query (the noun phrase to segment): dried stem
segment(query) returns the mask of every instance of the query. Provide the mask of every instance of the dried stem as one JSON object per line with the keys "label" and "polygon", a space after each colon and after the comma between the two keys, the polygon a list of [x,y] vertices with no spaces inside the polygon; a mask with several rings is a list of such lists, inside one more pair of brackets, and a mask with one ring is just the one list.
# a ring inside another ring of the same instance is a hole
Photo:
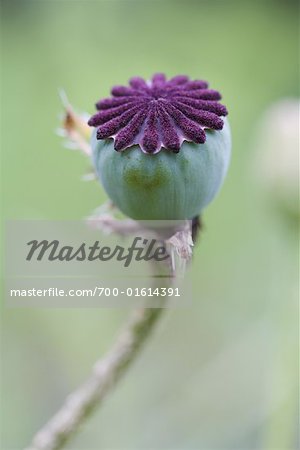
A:
{"label": "dried stem", "polygon": [[[157,303],[157,307],[146,307],[135,310],[116,342],[106,356],[96,363],[91,374],[87,380],[67,398],[61,408],[50,420],[34,437],[31,444],[26,450],[56,450],[62,448],[88,417],[101,403],[107,394],[125,373],[128,367],[132,364],[162,313],[164,309],[167,297],[159,297]],[[186,248],[194,244],[191,240],[191,228],[190,231],[181,231],[165,242],[166,247],[182,259],[188,259],[190,255]],[[117,232],[122,231],[121,223],[123,223],[123,234],[134,232],[133,221],[118,221],[109,215],[103,210],[102,215],[98,216],[96,222],[94,217],[93,224],[97,223],[98,227],[104,225],[105,231]],[[169,287],[174,280],[175,271],[173,266],[168,268],[169,276],[157,279],[154,288],[167,284]],[[158,268],[165,275],[166,263],[155,261],[156,273]]]}

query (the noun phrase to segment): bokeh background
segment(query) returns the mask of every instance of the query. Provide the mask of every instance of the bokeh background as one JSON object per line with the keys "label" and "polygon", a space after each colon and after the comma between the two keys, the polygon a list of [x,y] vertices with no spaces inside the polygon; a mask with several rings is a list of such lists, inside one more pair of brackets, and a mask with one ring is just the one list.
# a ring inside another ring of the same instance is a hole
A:
{"label": "bokeh background", "polygon": [[[11,219],[81,219],[106,200],[106,196],[99,184],[79,180],[89,168],[89,162],[79,153],[64,149],[55,131],[62,108],[58,95],[58,88],[64,88],[70,100],[80,111],[93,112],[95,100],[107,96],[111,85],[124,83],[133,75],[148,77],[157,70],[168,75],[185,74],[210,81],[212,87],[221,91],[229,112],[233,138],[232,164],[222,192],[204,214],[205,229],[196,251],[191,271],[196,297],[191,308],[167,311],[149,345],[101,410],[97,411],[67,448],[90,450],[191,449],[195,450],[226,449],[295,449],[299,444],[297,436],[298,386],[297,306],[298,292],[297,255],[297,214],[285,204],[261,170],[261,164],[271,171],[280,151],[289,155],[285,145],[278,149],[269,149],[269,160],[263,163],[263,117],[274,102],[298,96],[298,2],[274,0],[230,1],[70,0],[54,1],[2,0],[2,107],[1,122],[3,185],[4,190],[3,217]],[[129,311],[119,309],[6,309],[2,303],[1,449],[21,449],[28,444],[32,435],[59,407],[64,397],[84,379],[96,359],[107,350]]]}

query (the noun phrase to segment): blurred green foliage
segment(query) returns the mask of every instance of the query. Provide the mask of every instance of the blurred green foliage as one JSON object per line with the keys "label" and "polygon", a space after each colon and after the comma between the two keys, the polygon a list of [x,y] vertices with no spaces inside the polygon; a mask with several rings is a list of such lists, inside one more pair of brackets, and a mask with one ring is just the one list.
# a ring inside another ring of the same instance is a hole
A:
{"label": "blurred green foliage", "polygon": [[[293,228],[273,210],[255,176],[256,158],[253,137],[262,112],[272,102],[282,97],[298,95],[297,2],[231,0],[227,1],[86,0],[38,1],[2,1],[2,104],[1,125],[4,199],[3,216],[12,219],[78,219],[86,216],[107,198],[99,184],[80,181],[80,176],[89,170],[89,163],[78,153],[64,149],[55,131],[59,123],[58,116],[62,109],[58,95],[58,88],[64,88],[72,104],[80,110],[93,113],[95,101],[107,95],[112,85],[125,83],[133,75],[148,77],[157,70],[171,76],[181,73],[210,81],[212,87],[221,91],[228,108],[233,137],[232,163],[223,191],[204,215],[205,228],[196,252],[191,272],[196,300],[192,309],[169,311],[152,342],[122,384],[68,448],[75,449],[248,449],[295,448],[296,405],[290,399],[296,395],[293,387],[296,318],[292,300],[296,289],[296,240]],[[107,348],[128,312],[115,310],[11,310],[3,308],[2,315],[4,343],[2,389],[3,395],[2,450],[22,448],[28,443],[32,434],[57,409],[65,395],[85,377],[93,363]]]}

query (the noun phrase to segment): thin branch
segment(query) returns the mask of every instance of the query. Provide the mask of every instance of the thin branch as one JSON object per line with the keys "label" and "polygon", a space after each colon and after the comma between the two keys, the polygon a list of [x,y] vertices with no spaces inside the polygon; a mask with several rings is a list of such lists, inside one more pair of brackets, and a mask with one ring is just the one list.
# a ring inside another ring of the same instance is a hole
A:
{"label": "thin branch", "polygon": [[[62,448],[88,417],[101,403],[107,394],[125,373],[128,367],[132,364],[140,350],[151,333],[152,329],[164,310],[167,297],[160,297],[156,308],[142,308],[135,310],[121,334],[112,348],[105,357],[96,363],[92,372],[88,379],[68,397],[62,407],[34,437],[31,444],[26,450],[56,450]],[[191,236],[191,229],[186,222],[186,229],[177,233],[170,239],[165,242],[166,248],[177,254],[182,261],[190,258],[191,254],[190,248],[193,244]],[[117,220],[111,217],[109,223],[115,233],[122,232],[122,228],[116,227]],[[162,280],[156,280],[156,287],[161,287],[159,283],[172,283],[172,278],[168,277]],[[132,232],[131,221],[129,228],[127,221],[119,221],[128,233]],[[155,266],[161,270],[165,264],[156,261]],[[102,226],[101,213],[98,217],[98,225]],[[171,275],[175,274],[174,267],[171,267]],[[107,214],[104,209],[103,216]]]}

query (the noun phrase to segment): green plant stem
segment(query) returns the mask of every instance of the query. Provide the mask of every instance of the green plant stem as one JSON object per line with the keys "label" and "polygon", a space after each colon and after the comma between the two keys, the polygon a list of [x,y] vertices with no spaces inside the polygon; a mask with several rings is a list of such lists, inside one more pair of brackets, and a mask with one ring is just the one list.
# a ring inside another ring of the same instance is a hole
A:
{"label": "green plant stem", "polygon": [[[101,405],[102,401],[134,361],[139,352],[150,335],[154,327],[165,308],[167,297],[158,297],[155,308],[153,308],[153,299],[150,307],[145,307],[134,310],[126,325],[111,349],[106,355],[96,363],[91,374],[83,384],[67,397],[60,410],[38,432],[34,437],[31,445],[24,450],[56,450],[62,448],[85,421],[93,411]],[[198,217],[192,229],[188,228],[174,235],[175,240],[173,245],[181,259],[185,261],[190,257],[189,253],[191,234],[192,232],[195,241],[200,224]],[[175,276],[174,267],[169,267],[169,263],[155,261],[153,265],[154,275],[161,274],[161,278],[155,278],[153,289],[172,286]],[[112,231],[118,233],[132,233],[132,223],[122,222],[121,231],[119,221],[106,215],[105,225]]]}

